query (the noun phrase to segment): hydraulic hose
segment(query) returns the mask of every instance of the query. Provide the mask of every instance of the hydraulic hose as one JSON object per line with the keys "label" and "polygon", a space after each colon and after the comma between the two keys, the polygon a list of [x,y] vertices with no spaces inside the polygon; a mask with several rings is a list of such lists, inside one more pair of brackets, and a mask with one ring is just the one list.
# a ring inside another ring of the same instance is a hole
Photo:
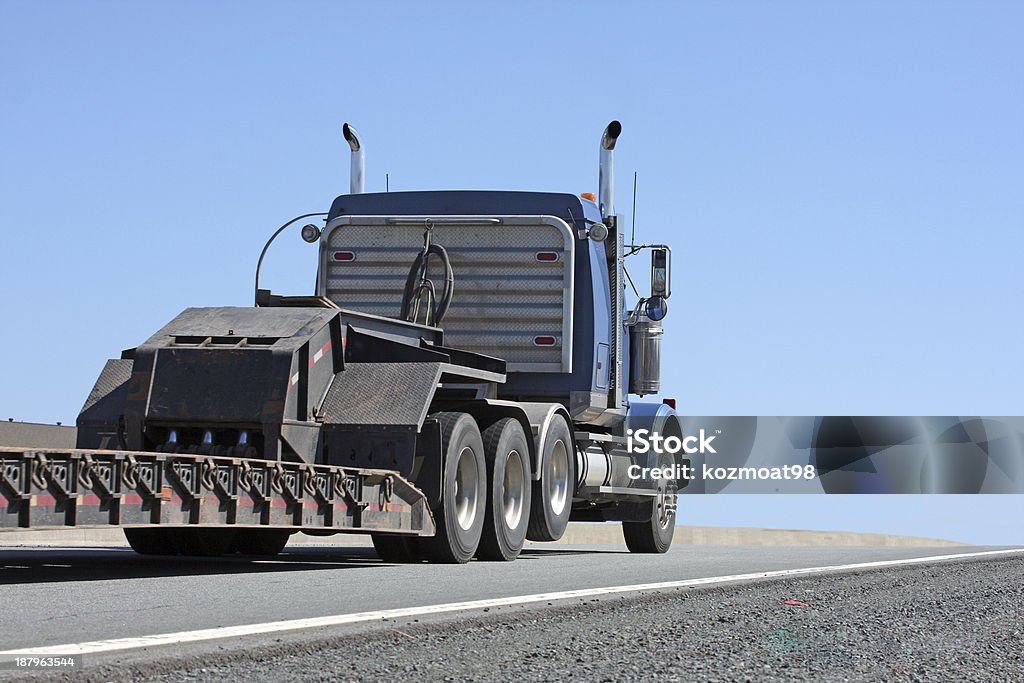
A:
{"label": "hydraulic hose", "polygon": [[[403,293],[401,312],[401,318],[415,323],[425,295],[427,300],[424,317],[424,324],[436,326],[441,323],[451,304],[454,288],[454,274],[447,251],[439,245],[428,243],[414,261],[407,277]],[[436,297],[433,282],[428,278],[429,260],[432,255],[440,260],[445,273],[444,289],[440,298]]]}

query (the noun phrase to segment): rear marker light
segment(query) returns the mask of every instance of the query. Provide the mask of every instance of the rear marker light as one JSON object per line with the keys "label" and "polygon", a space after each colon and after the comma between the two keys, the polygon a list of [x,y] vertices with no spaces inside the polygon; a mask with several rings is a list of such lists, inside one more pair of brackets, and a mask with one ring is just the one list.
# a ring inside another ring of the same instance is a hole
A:
{"label": "rear marker light", "polygon": [[356,257],[354,252],[348,251],[339,251],[334,253],[333,257],[335,261],[342,262],[349,262],[354,261]]}
{"label": "rear marker light", "polygon": [[554,346],[556,343],[556,338],[552,336],[537,336],[534,340],[534,344],[538,346]]}
{"label": "rear marker light", "polygon": [[556,252],[548,252],[538,252],[536,255],[536,260],[543,262],[552,262],[557,261],[559,257]]}
{"label": "rear marker light", "polygon": [[674,410],[676,409],[676,398],[665,398],[662,403]]}

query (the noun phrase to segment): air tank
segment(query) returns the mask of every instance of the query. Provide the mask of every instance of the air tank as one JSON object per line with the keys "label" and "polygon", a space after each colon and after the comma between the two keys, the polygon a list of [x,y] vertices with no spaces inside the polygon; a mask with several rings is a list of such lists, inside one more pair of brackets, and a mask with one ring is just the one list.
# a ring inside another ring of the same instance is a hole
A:
{"label": "air tank", "polygon": [[649,394],[657,394],[660,389],[660,349],[663,333],[662,322],[653,320],[643,311],[635,311],[628,327],[630,336],[629,383],[630,393],[642,396]]}

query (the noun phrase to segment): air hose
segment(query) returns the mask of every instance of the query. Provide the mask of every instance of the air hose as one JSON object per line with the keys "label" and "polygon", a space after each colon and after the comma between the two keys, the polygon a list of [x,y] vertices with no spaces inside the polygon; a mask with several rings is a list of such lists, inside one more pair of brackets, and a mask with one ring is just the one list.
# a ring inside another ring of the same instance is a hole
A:
{"label": "air hose", "polygon": [[[454,288],[454,275],[447,252],[444,248],[431,242],[432,226],[428,226],[424,234],[424,247],[413,263],[408,274],[403,293],[401,312],[401,318],[410,322],[417,322],[422,308],[423,312],[423,323],[427,325],[439,326],[450,306]],[[431,255],[439,259],[445,273],[444,289],[440,297],[437,297],[433,282],[428,277],[429,264]]]}

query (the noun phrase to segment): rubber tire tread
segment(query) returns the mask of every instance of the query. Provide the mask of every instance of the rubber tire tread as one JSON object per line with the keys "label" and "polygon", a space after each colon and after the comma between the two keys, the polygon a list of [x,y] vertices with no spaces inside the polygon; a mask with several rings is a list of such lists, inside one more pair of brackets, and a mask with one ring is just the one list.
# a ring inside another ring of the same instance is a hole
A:
{"label": "rubber tire tread", "polygon": [[[622,522],[623,534],[627,548],[631,553],[652,554],[661,554],[667,552],[671,546],[675,527],[675,519],[664,529],[660,528],[657,511],[654,509],[651,520],[644,522]],[[656,506],[656,501],[652,501],[652,507]]]}
{"label": "rubber tire tread", "polygon": [[[568,459],[568,474],[569,488],[565,511],[554,526],[547,516],[548,508],[545,498],[545,487],[542,479],[534,480],[532,488],[530,519],[527,532],[527,539],[539,542],[548,542],[560,540],[565,531],[571,511],[572,499],[576,485],[576,457],[573,444],[571,427],[563,416],[559,414],[551,419],[560,421],[564,429]],[[547,451],[538,456],[538,467],[542,477],[545,470],[545,458]],[[553,424],[549,429],[549,434],[556,428]],[[546,450],[550,440],[546,440],[545,445]]]}
{"label": "rubber tire tread", "polygon": [[[486,463],[478,425],[468,413],[452,412],[440,412],[430,416],[439,421],[442,449],[445,454],[442,488],[442,501],[434,511],[435,535],[431,537],[419,537],[414,545],[426,560],[435,563],[463,564],[470,561],[475,554],[479,545],[479,539],[482,534],[487,488]],[[449,500],[454,491],[454,480],[457,464],[448,465],[451,460],[458,457],[462,447],[452,449],[452,439],[460,424],[467,421],[473,426],[469,436],[470,445],[474,446],[477,456],[478,474],[483,481],[477,481],[483,503],[478,510],[474,522],[476,528],[467,532],[459,528],[457,520],[451,519],[445,512]],[[468,550],[454,546],[453,534],[468,534]]]}
{"label": "rubber tire tread", "polygon": [[[532,483],[529,448],[526,434],[519,422],[513,418],[505,417],[488,426],[482,433],[485,458],[487,464],[488,494],[483,534],[476,555],[478,559],[498,561],[514,561],[521,551],[525,540],[530,517],[530,504],[532,496]],[[499,453],[499,447],[507,430],[514,432],[508,438],[519,442],[517,447],[524,470],[524,499],[520,528],[512,531],[514,537],[510,539],[505,531],[499,531],[499,523],[504,530],[503,500],[502,493],[496,489],[498,482],[504,483],[504,470],[499,474],[496,469],[499,456],[504,457],[510,449],[507,441],[503,453]]]}
{"label": "rubber tire tread", "polygon": [[[651,516],[648,521],[640,522],[624,521],[622,524],[624,540],[629,551],[633,553],[646,554],[661,554],[667,552],[672,543],[676,522],[674,514],[666,527],[662,529],[659,522],[658,501],[660,496],[650,500]],[[663,468],[671,465],[671,458],[664,457],[659,458],[658,466]],[[670,487],[675,494],[678,490],[675,481],[663,485],[666,492]]]}

